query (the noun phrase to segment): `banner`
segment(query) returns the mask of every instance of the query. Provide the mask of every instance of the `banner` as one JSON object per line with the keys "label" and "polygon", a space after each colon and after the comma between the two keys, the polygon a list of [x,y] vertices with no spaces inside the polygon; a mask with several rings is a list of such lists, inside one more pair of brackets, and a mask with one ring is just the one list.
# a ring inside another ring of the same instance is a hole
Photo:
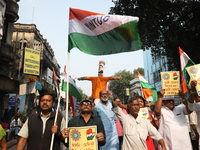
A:
{"label": "banner", "polygon": [[70,134],[69,139],[69,150],[98,150],[98,144],[96,136],[97,132],[97,127],[95,126],[85,126],[83,127],[69,127],[70,131],[69,136]]}
{"label": "banner", "polygon": [[165,94],[163,98],[164,100],[171,99],[178,99],[179,97],[179,93],[178,95],[180,88],[180,78],[179,71],[173,71],[169,72],[161,72],[161,77],[162,89],[165,89]]}
{"label": "banner", "polygon": [[189,85],[190,87],[190,82],[193,80],[197,80],[196,90],[199,97],[200,95],[200,64],[196,64],[198,65],[194,65],[186,68],[187,71],[190,76],[191,80],[190,80]]}
{"label": "banner", "polygon": [[28,48],[25,48],[24,59],[24,68],[23,73],[33,75],[40,75],[40,51]]}

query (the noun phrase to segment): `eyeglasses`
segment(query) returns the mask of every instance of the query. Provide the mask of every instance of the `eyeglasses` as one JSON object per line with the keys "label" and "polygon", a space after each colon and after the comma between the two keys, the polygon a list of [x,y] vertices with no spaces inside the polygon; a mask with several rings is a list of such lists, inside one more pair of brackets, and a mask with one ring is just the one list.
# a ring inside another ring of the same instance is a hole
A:
{"label": "eyeglasses", "polygon": [[93,104],[89,101],[85,101],[80,104],[82,105],[91,105]]}
{"label": "eyeglasses", "polygon": [[46,102],[44,101],[51,102],[54,100],[45,99],[41,99],[40,102]]}

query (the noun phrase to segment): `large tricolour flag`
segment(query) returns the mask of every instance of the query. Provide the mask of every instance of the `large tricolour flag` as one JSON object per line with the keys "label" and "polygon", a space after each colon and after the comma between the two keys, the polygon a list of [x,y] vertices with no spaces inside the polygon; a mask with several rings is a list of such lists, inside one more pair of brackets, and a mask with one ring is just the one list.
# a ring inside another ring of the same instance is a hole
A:
{"label": "large tricolour flag", "polygon": [[148,101],[155,101],[153,102],[157,101],[157,92],[155,88],[149,84],[148,83],[144,77],[138,72],[138,77],[141,85],[144,98]]}
{"label": "large tricolour flag", "polygon": [[127,16],[115,15],[108,15],[97,13],[71,8],[70,7],[69,26],[69,32],[68,51],[75,47],[85,53],[93,55],[103,55],[119,53],[124,52],[128,52],[137,50],[141,49],[141,44],[140,37],[138,32],[137,23],[139,19],[138,17]]}
{"label": "large tricolour flag", "polygon": [[186,68],[190,66],[195,65],[195,64],[182,49],[179,47],[180,60],[181,70],[181,85],[183,93],[188,93],[188,86],[187,86],[189,82],[190,78],[187,72]]}

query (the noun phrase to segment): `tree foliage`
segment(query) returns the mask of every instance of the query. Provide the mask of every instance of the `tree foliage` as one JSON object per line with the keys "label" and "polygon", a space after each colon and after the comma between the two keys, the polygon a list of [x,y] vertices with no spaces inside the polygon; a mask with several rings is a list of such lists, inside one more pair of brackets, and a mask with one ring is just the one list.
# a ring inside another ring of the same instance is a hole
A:
{"label": "tree foliage", "polygon": [[118,97],[122,100],[125,100],[127,98],[126,95],[126,88],[129,88],[129,83],[133,78],[134,80],[134,76],[133,73],[129,72],[131,71],[121,70],[123,71],[120,71],[114,74],[114,76],[122,76],[122,79],[120,80],[111,80],[109,83],[109,88],[112,92],[113,93],[113,97]]}
{"label": "tree foliage", "polygon": [[140,68],[134,69],[133,74],[136,75],[138,74],[138,72],[143,75],[144,75],[144,69],[139,67]]}
{"label": "tree foliage", "polygon": [[198,18],[200,15],[200,0],[113,0],[115,6],[111,8],[110,13],[113,14],[137,16],[139,17],[139,21],[138,26],[144,50],[151,49],[153,53],[167,56],[168,60],[169,70],[175,70],[180,68],[180,63],[178,49],[179,45],[195,63],[200,63],[200,53],[197,51],[200,47],[200,19]]}

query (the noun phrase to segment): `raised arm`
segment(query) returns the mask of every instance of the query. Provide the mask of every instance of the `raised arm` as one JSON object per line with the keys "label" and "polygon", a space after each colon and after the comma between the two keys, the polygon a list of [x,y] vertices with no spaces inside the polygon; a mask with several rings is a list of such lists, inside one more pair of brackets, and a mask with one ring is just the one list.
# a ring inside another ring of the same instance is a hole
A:
{"label": "raised arm", "polygon": [[118,76],[112,76],[112,79],[110,80],[121,80],[122,78],[122,76],[116,77]]}
{"label": "raised arm", "polygon": [[80,77],[76,79],[80,80],[87,80],[87,78],[85,77]]}
{"label": "raised arm", "polygon": [[155,116],[161,116],[161,111],[162,103],[162,99],[165,93],[165,90],[163,89],[161,89],[159,93],[157,103],[156,101],[154,112],[155,112]]}
{"label": "raised arm", "polygon": [[186,99],[182,90],[179,90],[179,93],[178,91],[180,98],[181,96],[182,102],[185,106],[188,114],[192,113],[192,111],[190,111],[189,107],[188,109],[188,104]]}
{"label": "raised arm", "polygon": [[118,106],[121,108],[128,110],[127,109],[127,105],[125,105],[121,103],[119,103],[115,101],[112,102],[113,108],[114,108]]}
{"label": "raised arm", "polygon": [[195,98],[195,94],[198,94],[196,92],[196,88],[197,82],[198,81],[195,80],[191,81],[191,88],[190,95],[188,101],[190,103],[194,103]]}

